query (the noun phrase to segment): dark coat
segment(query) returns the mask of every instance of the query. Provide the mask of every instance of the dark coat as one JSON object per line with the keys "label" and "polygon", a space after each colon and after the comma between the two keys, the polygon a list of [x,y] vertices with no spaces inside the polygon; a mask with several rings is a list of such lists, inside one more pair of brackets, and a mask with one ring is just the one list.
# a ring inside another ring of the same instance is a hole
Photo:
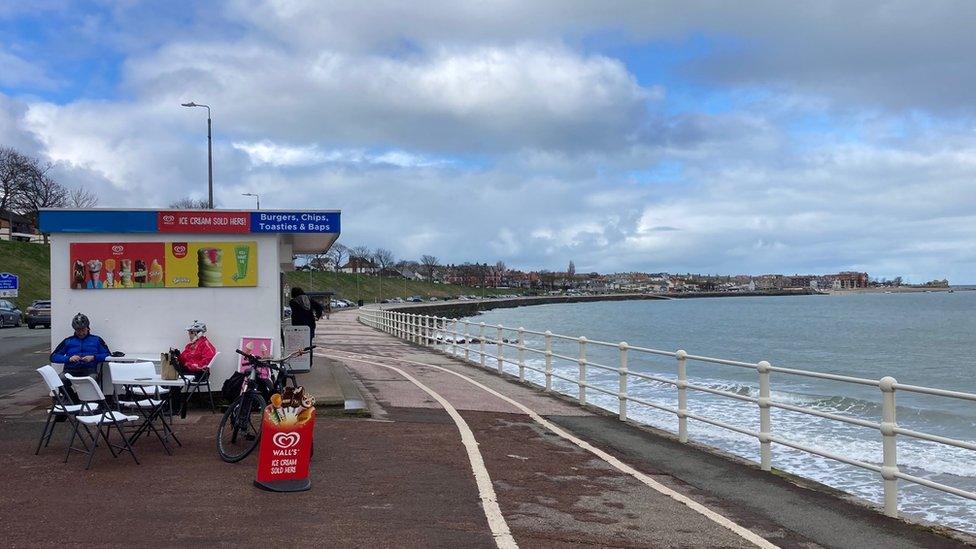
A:
{"label": "dark coat", "polygon": [[308,326],[314,335],[316,322],[322,315],[324,310],[322,305],[308,296],[303,294],[291,299],[289,305],[292,311],[291,317],[292,325],[299,326]]}

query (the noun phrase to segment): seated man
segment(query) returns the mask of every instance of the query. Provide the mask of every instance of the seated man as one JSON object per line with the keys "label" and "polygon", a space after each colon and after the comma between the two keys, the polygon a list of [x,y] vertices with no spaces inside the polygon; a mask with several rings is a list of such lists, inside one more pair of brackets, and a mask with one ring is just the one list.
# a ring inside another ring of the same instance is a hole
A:
{"label": "seated man", "polygon": [[[68,373],[74,376],[94,376],[97,372],[98,365],[110,355],[109,347],[101,337],[91,334],[89,319],[83,313],[78,313],[72,320],[73,335],[63,340],[50,355],[50,362],[63,364],[63,374]],[[77,401],[77,396],[70,387],[70,380],[64,379],[65,388],[71,397]]]}
{"label": "seated man", "polygon": [[199,379],[206,370],[217,351],[213,345],[204,334],[207,330],[206,323],[194,320],[186,329],[188,334],[189,342],[179,354],[179,360],[182,372],[185,376],[191,376],[195,379]]}

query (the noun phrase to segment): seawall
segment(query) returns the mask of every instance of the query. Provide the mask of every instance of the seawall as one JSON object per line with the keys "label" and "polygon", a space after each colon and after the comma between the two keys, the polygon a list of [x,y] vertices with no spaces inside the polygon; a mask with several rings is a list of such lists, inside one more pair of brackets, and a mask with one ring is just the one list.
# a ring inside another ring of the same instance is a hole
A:
{"label": "seawall", "polygon": [[494,309],[560,303],[571,303],[613,301],[687,299],[696,298],[751,297],[790,296],[803,295],[823,295],[816,292],[804,290],[799,291],[785,290],[764,292],[697,292],[662,294],[609,294],[586,296],[534,296],[502,299],[458,300],[435,302],[386,304],[378,306],[382,309],[416,313],[422,311],[426,314],[452,318],[472,316],[480,312]]}

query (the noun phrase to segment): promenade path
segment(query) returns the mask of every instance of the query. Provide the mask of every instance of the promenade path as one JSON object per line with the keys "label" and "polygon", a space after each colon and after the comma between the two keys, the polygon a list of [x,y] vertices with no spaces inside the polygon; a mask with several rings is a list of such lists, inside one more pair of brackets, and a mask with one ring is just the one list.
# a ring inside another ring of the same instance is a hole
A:
{"label": "promenade path", "polygon": [[297,546],[358,547],[753,547],[758,546],[888,548],[961,546],[963,542],[893,519],[821,491],[799,487],[788,480],[637,427],[424,348],[411,345],[357,323],[355,311],[345,311],[318,325],[316,369],[332,357],[351,371],[370,407],[371,417],[348,416],[323,409],[315,428],[315,451],[310,467],[311,491],[293,494],[274,494],[254,488],[255,455],[237,464],[223,463],[216,455],[214,436],[220,415],[198,408],[174,426],[184,445],[169,456],[151,439],[136,444],[140,464],[101,451],[88,472],[78,455],[63,463],[67,432],[61,423],[50,446],[33,455],[44,418],[45,392],[35,383],[0,404],[0,512],[6,547],[121,546],[266,547],[284,542]]}
{"label": "promenade path", "polygon": [[[464,503],[451,511],[486,515],[483,532],[488,533],[492,513],[479,497],[475,461],[465,457],[459,426],[445,409],[445,402],[456,411],[473,435],[504,523],[514,542],[521,547],[748,547],[776,545],[786,547],[950,547],[964,544],[881,514],[822,491],[805,488],[744,463],[702,451],[540,391],[424,347],[412,345],[356,322],[356,312],[346,311],[319,325],[317,353],[343,362],[363,384],[375,419],[392,422],[390,435],[395,442],[388,457],[391,468],[403,465],[404,444],[444,467],[442,480]],[[605,452],[602,457],[545,427],[538,418]],[[412,501],[416,509],[431,507],[438,493],[417,493]],[[490,544],[491,539],[473,535],[465,544]],[[415,432],[421,425],[427,436]],[[527,409],[541,416],[533,419]],[[466,469],[466,479],[457,473]]]}

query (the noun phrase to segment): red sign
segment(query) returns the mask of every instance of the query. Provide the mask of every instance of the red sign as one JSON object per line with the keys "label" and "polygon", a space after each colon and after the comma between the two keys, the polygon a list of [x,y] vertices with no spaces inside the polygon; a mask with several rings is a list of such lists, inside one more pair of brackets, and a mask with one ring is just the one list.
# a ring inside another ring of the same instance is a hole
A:
{"label": "red sign", "polygon": [[157,228],[158,232],[183,233],[249,233],[251,216],[248,212],[232,212],[192,211],[182,210],[180,211],[161,211],[157,213]]}
{"label": "red sign", "polygon": [[314,407],[305,408],[293,418],[295,409],[283,408],[275,408],[274,404],[269,404],[264,411],[259,453],[259,459],[255,485],[266,490],[282,492],[301,491],[311,489],[308,474],[312,449],[315,414]]}
{"label": "red sign", "polygon": [[160,288],[164,286],[165,262],[164,244],[148,242],[122,242],[118,243],[71,243],[69,253],[71,264],[69,283],[71,288],[78,289]]}

